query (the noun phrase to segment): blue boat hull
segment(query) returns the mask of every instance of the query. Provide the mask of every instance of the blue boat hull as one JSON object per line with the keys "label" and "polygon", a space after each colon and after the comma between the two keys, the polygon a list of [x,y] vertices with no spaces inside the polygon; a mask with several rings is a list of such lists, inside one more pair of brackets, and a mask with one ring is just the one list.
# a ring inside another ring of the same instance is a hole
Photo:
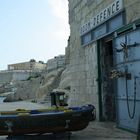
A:
{"label": "blue boat hull", "polygon": [[9,115],[11,114],[5,115],[1,115],[0,118],[0,135],[11,135],[26,134],[45,133],[57,133],[69,131],[76,131],[81,130],[87,127],[90,121],[94,120],[95,118],[95,110],[94,106],[90,105],[86,106],[78,107],[68,108],[70,109],[66,111],[60,110],[56,110],[44,112],[42,112],[34,110],[30,111],[31,112],[26,115],[26,113],[15,114]]}

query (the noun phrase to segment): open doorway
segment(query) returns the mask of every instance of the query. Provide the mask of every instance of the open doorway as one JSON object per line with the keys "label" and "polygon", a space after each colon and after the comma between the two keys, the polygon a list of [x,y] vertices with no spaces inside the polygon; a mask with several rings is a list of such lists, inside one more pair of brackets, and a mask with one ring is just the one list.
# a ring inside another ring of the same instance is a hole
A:
{"label": "open doorway", "polygon": [[113,40],[109,38],[104,38],[106,39],[102,39],[101,44],[101,67],[102,83],[102,106],[103,114],[103,118],[108,121],[115,121],[116,117],[115,102],[115,96],[113,80],[110,77],[110,71],[112,70],[113,66]]}

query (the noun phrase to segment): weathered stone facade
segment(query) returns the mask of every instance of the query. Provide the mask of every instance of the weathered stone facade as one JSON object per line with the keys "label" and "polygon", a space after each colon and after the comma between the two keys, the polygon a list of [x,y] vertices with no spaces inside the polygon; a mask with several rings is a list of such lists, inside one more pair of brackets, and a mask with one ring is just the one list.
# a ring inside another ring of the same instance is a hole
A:
{"label": "weathered stone facade", "polygon": [[60,56],[56,56],[53,58],[48,60],[47,63],[47,71],[57,70],[56,69],[66,66],[65,65],[65,55],[58,55]]}
{"label": "weathered stone facade", "polygon": [[27,70],[40,71],[46,69],[46,64],[45,64],[40,61],[41,62],[32,61],[28,61],[30,62],[25,62],[13,64],[9,64],[8,66],[8,70]]}
{"label": "weathered stone facade", "polygon": [[17,70],[13,71],[7,71],[9,70],[5,71],[1,71],[0,74],[0,83],[10,83],[12,81],[17,81],[28,80],[26,79],[30,76],[30,72],[28,71],[19,71],[21,70],[15,71]]}
{"label": "weathered stone facade", "polygon": [[[93,17],[97,15],[104,9],[114,2],[114,0],[69,0],[69,14],[70,34],[70,38],[68,47],[69,53],[69,65],[67,66],[69,70],[69,76],[71,80],[69,84],[71,90],[70,101],[71,105],[75,105],[88,104],[92,103],[96,106],[97,114],[97,118],[99,118],[98,114],[99,110],[99,97],[98,84],[98,80],[100,80],[98,76],[98,70],[97,53],[97,39],[96,37],[94,41],[92,41],[83,47],[81,43],[82,39],[80,33],[80,28],[86,23]],[[140,1],[138,0],[130,1],[132,0],[123,0],[122,3],[123,8],[119,11],[122,12],[122,19],[123,17],[122,24],[125,25],[131,23],[135,20],[140,18],[140,11],[139,9],[140,5]],[[104,94],[101,98],[102,101],[106,100],[105,98],[106,94]],[[107,113],[103,112],[104,116]],[[114,5],[112,5],[112,8],[114,8]],[[104,20],[101,24],[105,22]],[[100,37],[100,39],[102,38],[104,37]],[[109,19],[105,20],[108,21]],[[116,8],[118,8],[117,5]],[[118,14],[117,12],[116,15]],[[108,35],[107,33],[106,36]],[[106,86],[102,87],[103,88]]]}

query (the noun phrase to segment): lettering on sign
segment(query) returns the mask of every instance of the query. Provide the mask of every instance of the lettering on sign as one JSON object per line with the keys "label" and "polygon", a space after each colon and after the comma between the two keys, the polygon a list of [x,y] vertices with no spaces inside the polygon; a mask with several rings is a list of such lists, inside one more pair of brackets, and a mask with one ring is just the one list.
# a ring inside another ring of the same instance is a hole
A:
{"label": "lettering on sign", "polygon": [[106,8],[99,13],[95,16],[93,17],[85,24],[80,28],[80,34],[82,35],[86,33],[92,29],[98,26],[99,24],[108,19],[120,11],[123,7],[123,0],[116,0]]}

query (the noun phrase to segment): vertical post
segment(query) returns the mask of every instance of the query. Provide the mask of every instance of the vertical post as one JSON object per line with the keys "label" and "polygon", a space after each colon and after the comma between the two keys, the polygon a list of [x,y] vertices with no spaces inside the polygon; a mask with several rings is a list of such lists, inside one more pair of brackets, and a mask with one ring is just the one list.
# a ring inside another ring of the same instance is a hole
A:
{"label": "vertical post", "polygon": [[139,116],[139,120],[138,129],[137,136],[137,140],[140,140],[140,118]]}
{"label": "vertical post", "polygon": [[98,73],[98,82],[97,80],[98,84],[98,94],[99,108],[99,121],[102,121],[103,119],[102,106],[102,92],[101,85],[102,81],[101,74],[101,64],[100,60],[101,62],[100,57],[100,49],[101,45],[100,41],[101,40],[97,41],[97,59]]}

